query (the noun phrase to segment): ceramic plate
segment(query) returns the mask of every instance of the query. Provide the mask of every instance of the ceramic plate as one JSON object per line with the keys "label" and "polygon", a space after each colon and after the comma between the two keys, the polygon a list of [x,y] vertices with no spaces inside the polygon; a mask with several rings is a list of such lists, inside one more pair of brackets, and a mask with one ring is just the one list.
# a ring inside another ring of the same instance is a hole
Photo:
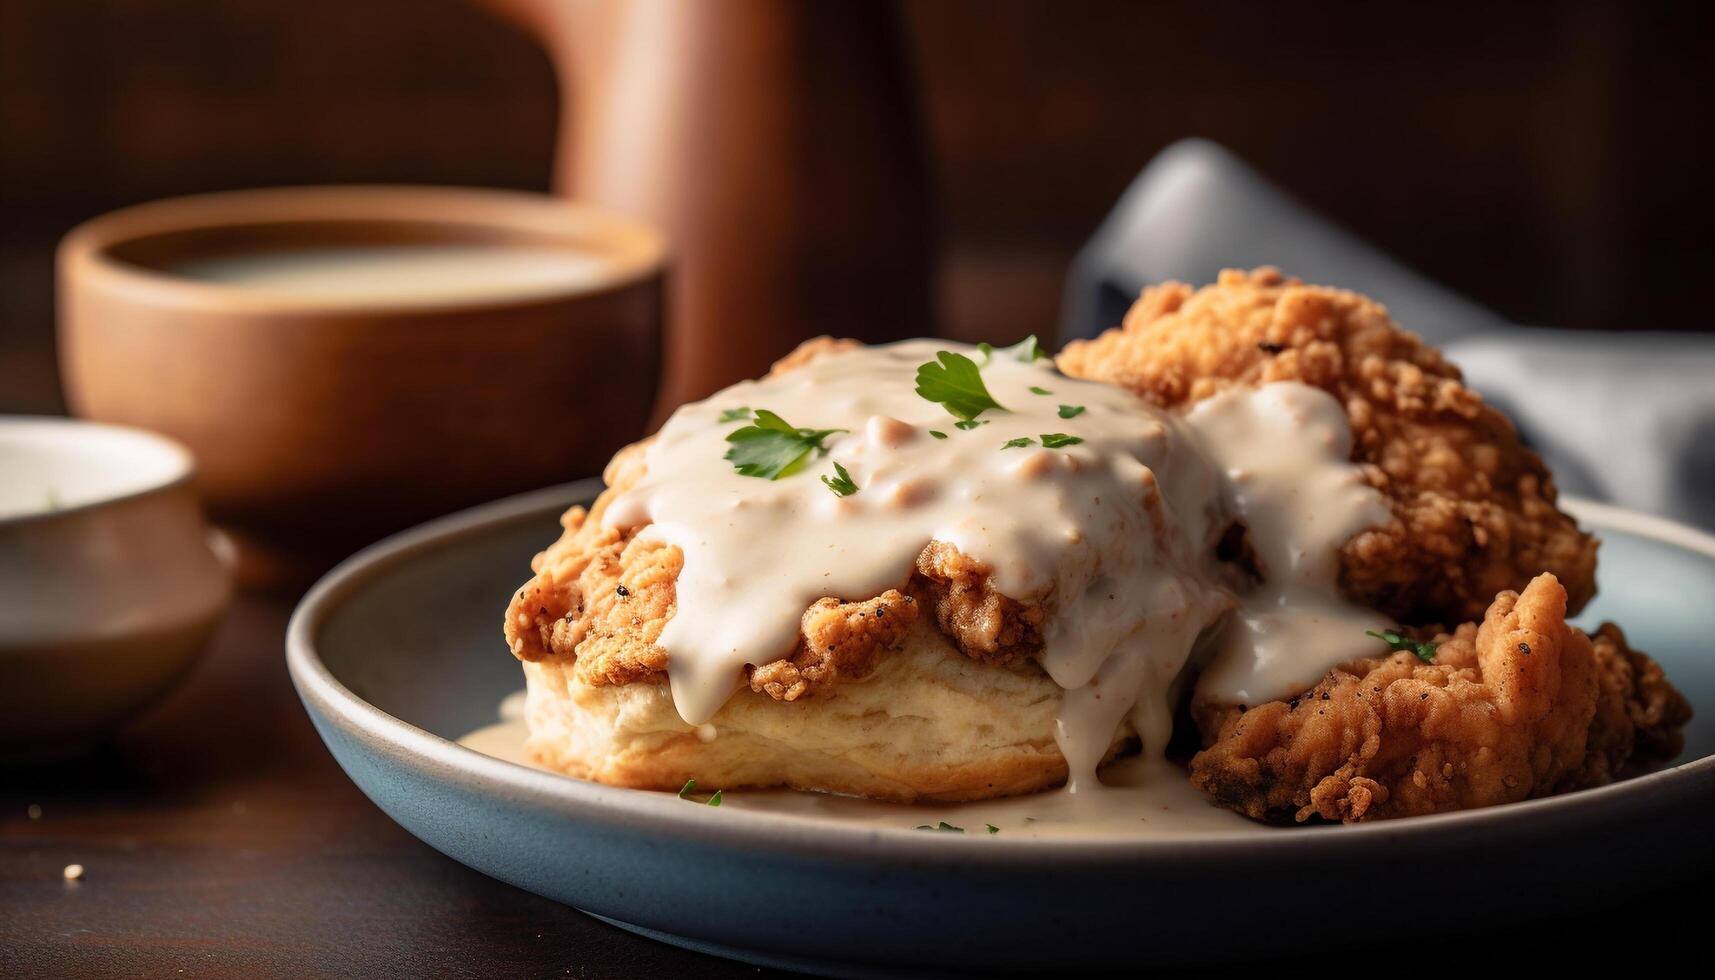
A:
{"label": "ceramic plate", "polygon": [[1685,849],[1701,845],[1715,793],[1715,661],[1704,653],[1715,619],[1715,536],[1590,502],[1565,504],[1602,537],[1600,593],[1580,621],[1618,620],[1637,645],[1655,655],[1698,710],[1674,766],[1607,787],[1485,810],[1348,827],[1270,828],[1159,840],[1045,840],[876,829],[835,820],[690,805],[672,795],[604,787],[508,763],[459,746],[451,740],[493,721],[500,699],[521,687],[521,674],[499,635],[509,593],[527,577],[528,560],[558,534],[557,514],[600,490],[588,481],[503,500],[431,523],[370,547],[329,574],[308,594],[292,618],[286,643],[290,672],[315,725],[348,775],[388,814],[428,844],[484,873],[665,941],[754,962],[849,975],[1061,967],[1113,967],[1287,951],[1336,923],[1387,914],[1378,905],[1408,881],[1413,909],[1456,904],[1463,918],[1480,921],[1527,903],[1540,911],[1600,898],[1612,902],[1675,877]]}

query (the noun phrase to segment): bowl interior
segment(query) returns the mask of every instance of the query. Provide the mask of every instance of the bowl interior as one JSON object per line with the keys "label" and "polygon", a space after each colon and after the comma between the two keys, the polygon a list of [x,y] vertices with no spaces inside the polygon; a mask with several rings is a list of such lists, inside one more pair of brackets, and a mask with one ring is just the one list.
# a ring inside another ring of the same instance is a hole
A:
{"label": "bowl interior", "polygon": [[629,219],[548,196],[454,188],[367,187],[356,186],[231,192],[157,202],[94,219],[67,238],[74,252],[90,254],[106,270],[207,293],[207,299],[251,297],[282,307],[385,308],[531,301],[589,293],[632,280],[658,266],[663,252],[659,235]]}
{"label": "bowl interior", "polygon": [[123,242],[108,250],[110,257],[150,271],[220,287],[304,301],[357,305],[433,304],[458,301],[544,298],[608,285],[615,265],[598,237],[552,238],[490,226],[352,220],[256,223],[160,234]]}
{"label": "bowl interior", "polygon": [[0,520],[32,516],[110,501],[165,486],[187,476],[193,467],[189,452],[169,440],[140,430],[58,418],[0,418]]}
{"label": "bowl interior", "polygon": [[[557,515],[576,495],[533,496],[542,502],[515,508],[502,519],[429,540],[421,549],[409,549],[361,584],[331,612],[318,638],[318,652],[332,675],[357,695],[387,713],[443,738],[454,739],[495,720],[500,699],[523,686],[520,671],[501,638],[501,620],[508,596],[527,579],[529,559],[559,534]],[[1715,547],[1698,552],[1695,534],[1679,545],[1652,535],[1652,527],[1619,528],[1603,507],[1579,515],[1602,536],[1600,595],[1577,620],[1588,628],[1610,618],[1623,626],[1631,643],[1654,656],[1696,709],[1679,763],[1715,753],[1715,658],[1705,655],[1715,619],[1706,597],[1715,594]]]}

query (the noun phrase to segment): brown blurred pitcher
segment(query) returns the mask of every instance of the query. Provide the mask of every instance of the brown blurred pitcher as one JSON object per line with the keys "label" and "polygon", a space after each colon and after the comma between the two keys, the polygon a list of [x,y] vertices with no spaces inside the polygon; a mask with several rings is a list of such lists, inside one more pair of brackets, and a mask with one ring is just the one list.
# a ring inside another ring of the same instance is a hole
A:
{"label": "brown blurred pitcher", "polygon": [[801,339],[822,333],[878,341],[931,334],[933,249],[922,140],[893,5],[869,2],[777,0],[483,0],[534,33],[554,56],[561,84],[561,127],[555,180],[557,192],[645,218],[667,232],[674,259],[664,373],[657,415],[764,369]]}

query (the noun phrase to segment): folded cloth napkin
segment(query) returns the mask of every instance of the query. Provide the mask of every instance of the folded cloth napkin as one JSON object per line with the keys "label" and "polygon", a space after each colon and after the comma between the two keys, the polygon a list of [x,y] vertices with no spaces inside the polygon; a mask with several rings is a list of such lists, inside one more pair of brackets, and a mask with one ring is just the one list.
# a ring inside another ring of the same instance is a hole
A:
{"label": "folded cloth napkin", "polygon": [[1064,301],[1061,340],[1089,337],[1117,323],[1144,285],[1165,279],[1206,284],[1223,268],[1273,265],[1303,280],[1351,288],[1384,302],[1396,320],[1439,346],[1464,370],[1468,383],[1514,419],[1525,439],[1546,458],[1562,490],[1715,529],[1715,336],[1577,331],[1521,327],[1405,267],[1291,199],[1223,148],[1203,140],[1186,140],[1168,147],[1141,173],[1073,264]]}

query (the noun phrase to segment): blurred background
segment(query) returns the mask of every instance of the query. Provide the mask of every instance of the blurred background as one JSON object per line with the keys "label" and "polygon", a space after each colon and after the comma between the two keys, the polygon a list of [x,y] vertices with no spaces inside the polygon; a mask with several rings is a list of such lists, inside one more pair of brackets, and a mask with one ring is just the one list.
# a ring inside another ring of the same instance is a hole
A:
{"label": "blurred background", "polygon": [[[1429,7],[1344,3],[1272,4],[904,0],[889,8],[922,140],[897,152],[923,156],[934,235],[936,330],[951,337],[1007,340],[1055,323],[1068,261],[1151,155],[1179,137],[1204,136],[1226,145],[1289,192],[1413,266],[1518,322],[1605,329],[1710,330],[1704,285],[1715,271],[1715,186],[1698,146],[1715,80],[1711,4],[1445,2]],[[74,223],[120,206],[184,193],[279,184],[378,182],[550,189],[561,108],[551,57],[527,32],[466,0],[0,0],[0,412],[63,412],[53,344],[53,246]]]}

